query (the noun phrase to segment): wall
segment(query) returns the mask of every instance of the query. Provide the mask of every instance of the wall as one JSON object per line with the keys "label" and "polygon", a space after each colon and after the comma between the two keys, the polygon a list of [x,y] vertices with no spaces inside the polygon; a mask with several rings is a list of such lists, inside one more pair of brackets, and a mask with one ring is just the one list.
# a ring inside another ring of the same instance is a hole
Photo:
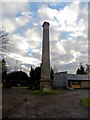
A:
{"label": "wall", "polygon": [[81,81],[81,88],[90,88],[90,81]]}
{"label": "wall", "polygon": [[[84,80],[84,78],[83,77],[87,78],[84,76],[83,75],[81,76],[81,75],[76,75],[76,74],[74,75],[73,74],[67,74],[66,70],[65,72],[59,72],[59,73],[56,73],[54,74],[54,81],[53,81],[53,85],[55,88],[67,88],[68,87],[68,82],[70,78],[70,81],[74,81],[75,80],[75,81],[81,81],[81,84],[80,85],[73,85],[71,86],[72,88],[90,88],[90,78],[88,82],[87,80]],[[82,78],[83,78],[83,81]],[[87,79],[88,79],[88,78]],[[70,87],[70,86],[69,86]]]}
{"label": "wall", "polygon": [[56,88],[66,88],[67,86],[67,72],[58,72],[60,73],[55,73],[54,76],[53,86]]}

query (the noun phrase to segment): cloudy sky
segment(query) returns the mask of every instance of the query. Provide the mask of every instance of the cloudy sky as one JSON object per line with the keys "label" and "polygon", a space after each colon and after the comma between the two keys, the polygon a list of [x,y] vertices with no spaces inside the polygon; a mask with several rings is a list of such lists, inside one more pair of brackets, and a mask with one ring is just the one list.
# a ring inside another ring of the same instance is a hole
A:
{"label": "cloudy sky", "polygon": [[71,2],[56,2],[53,0],[54,2],[31,2],[27,0],[22,0],[22,2],[3,2],[1,3],[2,11],[0,14],[1,15],[1,19],[0,20],[2,24],[6,29],[6,31],[10,33],[11,37],[9,38],[9,42],[7,57],[6,59],[8,63],[12,66],[11,69],[13,69],[15,65],[15,64],[17,60],[17,65],[23,69],[23,70],[28,72],[28,69],[29,71],[31,65],[36,66],[37,66],[41,63],[42,47],[42,36],[43,38],[42,29],[42,25],[44,21],[46,21],[50,23],[50,29],[49,33],[50,37],[50,58],[51,66],[54,67],[55,71],[68,71],[68,73],[75,73],[77,68],[79,67],[80,63],[84,64],[88,63],[88,2],[80,2],[79,0]]}

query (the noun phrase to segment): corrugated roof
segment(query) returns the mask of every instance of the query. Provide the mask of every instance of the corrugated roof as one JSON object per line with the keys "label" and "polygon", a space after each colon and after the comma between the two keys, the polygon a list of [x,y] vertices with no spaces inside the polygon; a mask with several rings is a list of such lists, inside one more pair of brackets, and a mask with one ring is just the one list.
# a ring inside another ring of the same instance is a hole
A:
{"label": "corrugated roof", "polygon": [[72,74],[67,74],[67,79],[70,80],[90,80],[90,77],[89,77],[86,75]]}

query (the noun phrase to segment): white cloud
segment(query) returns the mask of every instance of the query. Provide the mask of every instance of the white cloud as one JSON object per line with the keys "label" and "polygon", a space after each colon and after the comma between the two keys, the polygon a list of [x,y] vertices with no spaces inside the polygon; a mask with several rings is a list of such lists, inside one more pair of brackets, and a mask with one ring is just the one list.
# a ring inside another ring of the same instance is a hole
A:
{"label": "white cloud", "polygon": [[28,2],[22,2],[24,1],[20,2],[6,2],[2,3],[2,12],[4,16],[5,14],[5,17],[11,17],[9,16],[14,17],[15,17],[18,12],[19,12],[19,13],[24,11],[25,12],[26,11],[27,13],[28,9]]}
{"label": "white cloud", "polygon": [[28,43],[24,38],[19,35],[14,35],[13,37],[14,41],[16,41],[14,44],[19,50],[23,50],[24,51],[29,48],[29,44]]}
{"label": "white cloud", "polygon": [[[55,20],[57,24],[56,23],[57,27],[59,25],[65,24],[65,22],[69,25],[75,24],[76,23],[79,11],[79,2],[77,5],[74,1],[70,6],[63,7],[65,8],[61,10],[52,9],[50,8],[46,5],[41,7],[42,8],[38,10],[38,12],[41,16],[42,19],[46,17],[45,16],[48,18],[46,19],[50,21],[50,23],[54,23],[54,25],[55,27]],[[54,20],[54,22],[52,21],[50,20]],[[51,24],[52,25],[53,27],[53,24]]]}
{"label": "white cloud", "polygon": [[4,22],[2,22],[2,26],[4,26],[6,28],[7,32],[13,33],[12,32],[16,29],[16,25],[13,20],[14,19],[10,19],[9,18],[1,20]]}
{"label": "white cloud", "polygon": [[[7,56],[8,58],[9,56],[11,60],[11,58],[20,62],[24,64],[31,64],[35,66],[39,65],[37,64],[40,63],[40,52],[38,48],[36,48],[35,47],[33,42],[32,44],[34,47],[34,48],[32,47],[33,48],[30,47],[28,42],[27,39],[24,38],[19,35],[13,35],[12,38],[12,44],[13,42],[12,46],[9,46],[9,53]],[[31,49],[31,51],[32,52],[28,53],[29,51],[27,50]],[[12,63],[12,66],[15,66],[15,64],[13,65]]]}
{"label": "white cloud", "polygon": [[39,46],[41,46],[42,38],[42,32],[40,28],[42,27],[40,26],[38,27],[34,27],[30,29],[28,29],[25,33],[25,37],[29,44],[29,48],[35,49],[36,48]]}
{"label": "white cloud", "polygon": [[[8,31],[11,33],[13,33],[14,29],[15,31],[18,26],[18,24],[23,25],[27,22],[28,22],[28,18],[23,17],[22,20],[23,18],[22,22],[20,18],[17,18],[17,16],[18,14],[24,12],[22,11],[27,12],[28,12],[28,3],[27,2],[23,3],[22,1],[21,3],[13,2],[15,3],[11,2],[7,2],[5,3],[6,2],[2,3],[2,14],[0,22],[3,23],[1,25],[7,28],[7,32]],[[16,17],[17,21],[16,23],[15,19]]]}
{"label": "white cloud", "polygon": [[[75,72],[76,69],[81,61],[83,63],[87,62],[88,43],[87,38],[87,13],[85,12],[87,7],[87,6],[80,8],[80,4],[75,2],[74,2],[70,4],[69,4],[62,9],[58,10],[57,9],[49,8],[48,5],[45,4],[39,7],[39,8],[36,12],[36,19],[34,19],[33,15],[33,11],[29,11],[28,8],[28,3],[23,4],[21,5],[17,3],[18,4],[13,5],[10,3],[3,5],[4,6],[3,11],[4,16],[6,19],[6,24],[4,20],[4,22],[9,30],[9,31],[13,31],[21,26],[25,26],[28,22],[29,23],[32,25],[28,30],[28,28],[23,31],[25,31],[23,35],[19,34],[20,35],[14,35],[13,41],[15,41],[12,48],[10,48],[11,52],[10,50],[11,54],[9,56],[14,59],[16,59],[22,63],[37,65],[41,60],[41,50],[43,34],[42,31],[42,25],[45,20],[49,22],[50,22],[50,48],[51,56],[50,54],[51,60],[51,64],[56,66],[60,71],[64,70],[68,70],[71,72]],[[21,15],[16,17],[16,14],[19,10]],[[64,33],[63,37],[62,38],[63,31]],[[6,12],[6,8],[8,9]],[[7,17],[10,16],[12,17]],[[11,5],[11,9],[10,7]],[[9,6],[9,10],[8,8]]]}
{"label": "white cloud", "polygon": [[32,64],[37,65],[38,64],[38,60],[36,58],[30,57],[26,57],[19,55],[21,54],[14,53],[10,53],[8,56],[12,58],[15,57],[15,60],[17,60],[23,63]]}
{"label": "white cloud", "polygon": [[22,26],[26,24],[31,22],[32,20],[31,13],[29,12],[22,12],[20,16],[16,17],[15,20],[18,26]]}

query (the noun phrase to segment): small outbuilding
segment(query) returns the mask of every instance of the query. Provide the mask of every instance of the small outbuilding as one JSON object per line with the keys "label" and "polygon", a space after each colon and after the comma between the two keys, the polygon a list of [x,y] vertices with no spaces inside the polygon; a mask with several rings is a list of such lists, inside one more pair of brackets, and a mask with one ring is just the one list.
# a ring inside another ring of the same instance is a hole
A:
{"label": "small outbuilding", "polygon": [[63,72],[55,73],[54,78],[53,86],[56,88],[90,88],[90,77],[86,75],[76,74],[67,74],[67,71]]}
{"label": "small outbuilding", "polygon": [[73,88],[90,88],[90,77],[89,77],[86,75],[73,74],[69,74],[67,75],[68,87]]}

